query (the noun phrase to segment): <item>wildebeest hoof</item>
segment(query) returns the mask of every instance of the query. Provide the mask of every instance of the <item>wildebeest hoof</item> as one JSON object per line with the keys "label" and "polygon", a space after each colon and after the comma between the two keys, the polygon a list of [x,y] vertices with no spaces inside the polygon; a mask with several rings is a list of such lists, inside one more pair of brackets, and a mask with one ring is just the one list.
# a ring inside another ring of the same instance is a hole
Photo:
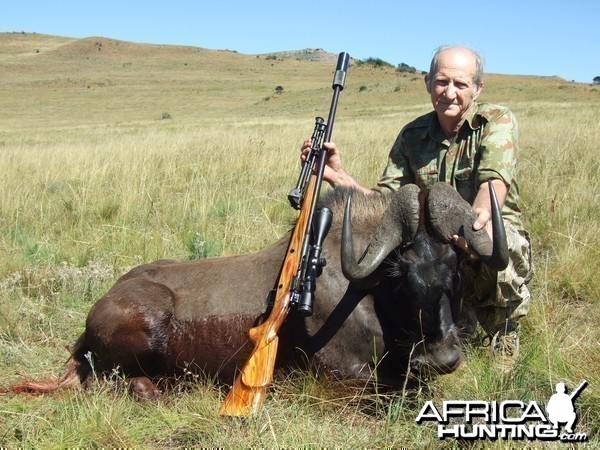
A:
{"label": "wildebeest hoof", "polygon": [[135,377],[128,380],[129,388],[132,393],[134,398],[139,401],[158,400],[160,397],[160,391],[155,384],[150,381],[147,377]]}

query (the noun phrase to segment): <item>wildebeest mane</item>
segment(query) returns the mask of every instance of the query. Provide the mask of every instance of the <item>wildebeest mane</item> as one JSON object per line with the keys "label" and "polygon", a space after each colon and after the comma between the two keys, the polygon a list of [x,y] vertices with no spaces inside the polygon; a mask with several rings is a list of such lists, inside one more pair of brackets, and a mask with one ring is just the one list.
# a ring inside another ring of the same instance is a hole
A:
{"label": "wildebeest mane", "polygon": [[349,195],[352,195],[352,206],[353,210],[352,221],[352,227],[357,230],[372,230],[378,225],[384,212],[389,204],[390,195],[374,194],[366,195],[360,192],[350,188],[337,188],[335,189],[329,189],[320,197],[319,206],[324,206],[330,208],[333,214],[333,220],[331,230],[336,232],[341,230],[343,221],[344,208]]}

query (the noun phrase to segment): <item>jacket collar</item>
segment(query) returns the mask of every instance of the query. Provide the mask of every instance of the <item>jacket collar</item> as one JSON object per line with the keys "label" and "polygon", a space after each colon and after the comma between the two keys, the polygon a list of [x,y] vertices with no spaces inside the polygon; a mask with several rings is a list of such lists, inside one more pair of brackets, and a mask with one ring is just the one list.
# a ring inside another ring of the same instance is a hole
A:
{"label": "jacket collar", "polygon": [[[428,128],[423,128],[421,138],[425,140],[428,136],[436,141],[441,142],[448,140],[445,134],[442,130],[435,111],[430,113],[431,118],[430,123]],[[459,134],[467,125],[472,130],[479,129],[482,123],[482,118],[479,113],[479,104],[475,101],[471,108],[467,112],[467,114],[457,134]]]}

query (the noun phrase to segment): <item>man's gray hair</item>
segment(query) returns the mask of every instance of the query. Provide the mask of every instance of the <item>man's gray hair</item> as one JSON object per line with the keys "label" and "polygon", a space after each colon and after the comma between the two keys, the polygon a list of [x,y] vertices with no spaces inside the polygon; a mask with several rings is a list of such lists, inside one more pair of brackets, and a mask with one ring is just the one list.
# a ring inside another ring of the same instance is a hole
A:
{"label": "man's gray hair", "polygon": [[470,52],[475,56],[476,70],[473,78],[473,82],[478,85],[483,82],[483,57],[476,51],[470,48],[462,46],[443,45],[437,48],[431,61],[429,72],[430,76],[434,74],[437,67],[437,65],[440,54],[446,50],[453,48],[464,48]]}

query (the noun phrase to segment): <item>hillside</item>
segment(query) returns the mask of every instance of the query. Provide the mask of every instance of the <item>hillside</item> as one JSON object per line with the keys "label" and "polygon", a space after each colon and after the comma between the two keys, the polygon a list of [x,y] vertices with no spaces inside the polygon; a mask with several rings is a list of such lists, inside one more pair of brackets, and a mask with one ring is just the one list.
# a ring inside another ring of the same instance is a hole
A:
{"label": "hillside", "polygon": [[[70,126],[94,123],[115,123],[160,119],[165,112],[179,120],[210,117],[225,120],[239,115],[244,117],[287,116],[303,111],[310,115],[321,113],[329,95],[335,56],[318,49],[292,52],[274,58],[270,55],[246,55],[226,50],[208,50],[202,48],[125,42],[101,37],[78,39],[35,34],[3,33],[0,37],[0,93],[3,99],[2,128]],[[421,75],[398,74],[394,69],[351,66],[341,109],[347,114],[360,116],[372,111],[393,113],[403,108],[428,108]],[[512,103],[523,101],[523,92],[529,100],[542,98],[551,90],[560,89],[566,98],[588,101],[589,85],[569,83],[557,78],[487,75],[485,96],[491,100]],[[317,62],[302,58],[298,55],[310,56],[318,54]],[[277,86],[284,87],[280,95],[274,94]]]}

